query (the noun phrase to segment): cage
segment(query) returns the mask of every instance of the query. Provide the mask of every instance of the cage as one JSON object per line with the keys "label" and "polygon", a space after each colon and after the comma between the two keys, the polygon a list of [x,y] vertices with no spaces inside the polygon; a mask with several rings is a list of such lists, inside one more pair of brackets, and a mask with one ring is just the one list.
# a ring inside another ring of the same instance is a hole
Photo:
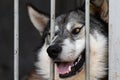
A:
{"label": "cage", "polygon": [[[64,13],[68,13],[69,11],[74,10],[78,7],[82,10],[86,12],[85,14],[86,36],[86,62],[86,74],[85,78],[86,80],[90,80],[90,42],[89,38],[90,38],[89,34],[90,17],[90,9],[92,1],[98,1],[96,0],[49,0],[50,1],[39,0],[19,1],[21,0],[7,1],[1,0],[0,3],[0,8],[1,12],[0,14],[1,20],[0,18],[1,23],[0,36],[1,49],[0,50],[1,54],[0,63],[0,80],[24,80],[28,79],[28,75],[31,71],[35,69],[34,62],[36,62],[38,57],[37,58],[37,53],[35,48],[39,49],[41,46],[41,38],[42,38],[39,34],[36,29],[33,28],[33,24],[30,21],[28,14],[27,7],[28,4],[25,3],[29,3],[33,5],[38,9],[48,14],[51,14],[50,27],[51,25],[51,37],[52,35],[53,37],[54,33],[55,17],[57,16]],[[120,78],[120,72],[119,68],[120,64],[119,45],[120,47],[119,24],[119,17],[120,9],[119,5],[120,1],[116,0],[116,2],[112,0],[100,0],[103,1],[108,1],[108,4],[104,4],[108,6],[109,13],[107,13],[109,16],[109,20],[106,21],[106,18],[102,20],[108,23],[108,62],[108,66],[107,64],[108,70],[108,76],[103,80],[119,80]],[[54,68],[56,68],[56,65],[51,62],[51,67],[50,69],[51,71],[49,80],[57,80],[54,74],[56,73]],[[93,6],[93,10],[95,9]],[[103,16],[98,16],[101,17]],[[52,41],[52,36],[51,39]]]}

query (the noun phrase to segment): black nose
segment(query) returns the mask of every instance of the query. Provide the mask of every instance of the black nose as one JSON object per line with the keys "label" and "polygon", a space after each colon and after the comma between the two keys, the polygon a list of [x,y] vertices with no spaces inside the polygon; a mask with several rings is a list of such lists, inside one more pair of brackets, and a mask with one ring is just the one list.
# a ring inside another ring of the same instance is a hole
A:
{"label": "black nose", "polygon": [[59,54],[62,50],[62,47],[56,44],[57,45],[52,45],[48,47],[47,52],[49,56],[53,59],[57,58]]}

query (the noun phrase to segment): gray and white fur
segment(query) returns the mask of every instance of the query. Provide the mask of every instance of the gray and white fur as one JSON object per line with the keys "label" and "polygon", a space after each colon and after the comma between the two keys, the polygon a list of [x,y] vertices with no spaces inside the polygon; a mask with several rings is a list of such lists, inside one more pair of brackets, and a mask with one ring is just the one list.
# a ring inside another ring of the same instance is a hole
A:
{"label": "gray and white fur", "polygon": [[[36,70],[38,75],[39,74],[44,78],[49,80],[50,76],[50,60],[64,62],[71,62],[76,60],[81,54],[85,48],[85,13],[78,9],[79,10],[72,11],[65,14],[61,15],[56,18],[55,27],[55,34],[52,40],[52,43],[50,43],[50,38],[49,19],[50,18],[45,15],[40,13],[30,6],[28,6],[28,10],[30,18],[33,24],[39,32],[42,37],[43,37],[44,42],[42,47],[38,52],[38,60],[35,64],[37,68]],[[99,21],[91,16],[90,23],[90,80],[100,80],[106,75],[107,71],[107,38],[106,25],[100,21]],[[85,62],[81,71],[70,77],[64,78],[60,78],[58,73],[56,73],[57,80],[85,80]],[[51,51],[47,51],[50,46],[54,46],[53,45],[57,48],[54,49],[60,49],[56,52],[55,50],[53,51],[59,54],[53,54],[49,52]],[[77,27],[80,31],[77,33],[73,31],[78,29],[76,29]]]}

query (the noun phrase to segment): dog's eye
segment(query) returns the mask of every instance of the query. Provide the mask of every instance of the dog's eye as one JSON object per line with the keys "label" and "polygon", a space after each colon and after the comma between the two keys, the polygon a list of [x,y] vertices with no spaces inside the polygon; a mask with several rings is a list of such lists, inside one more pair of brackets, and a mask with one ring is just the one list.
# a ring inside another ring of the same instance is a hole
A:
{"label": "dog's eye", "polygon": [[78,28],[73,29],[71,33],[75,35],[79,33],[81,29],[82,28],[76,27]]}

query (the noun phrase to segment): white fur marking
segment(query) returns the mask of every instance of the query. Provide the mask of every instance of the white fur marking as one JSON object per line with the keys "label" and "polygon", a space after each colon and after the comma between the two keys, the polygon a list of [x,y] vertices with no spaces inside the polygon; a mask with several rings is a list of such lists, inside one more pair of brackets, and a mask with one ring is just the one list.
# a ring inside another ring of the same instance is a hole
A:
{"label": "white fur marking", "polygon": [[85,39],[76,40],[73,44],[70,40],[71,39],[65,39],[63,43],[64,44],[62,48],[63,49],[61,53],[60,58],[64,61],[73,61],[78,57],[85,47]]}

